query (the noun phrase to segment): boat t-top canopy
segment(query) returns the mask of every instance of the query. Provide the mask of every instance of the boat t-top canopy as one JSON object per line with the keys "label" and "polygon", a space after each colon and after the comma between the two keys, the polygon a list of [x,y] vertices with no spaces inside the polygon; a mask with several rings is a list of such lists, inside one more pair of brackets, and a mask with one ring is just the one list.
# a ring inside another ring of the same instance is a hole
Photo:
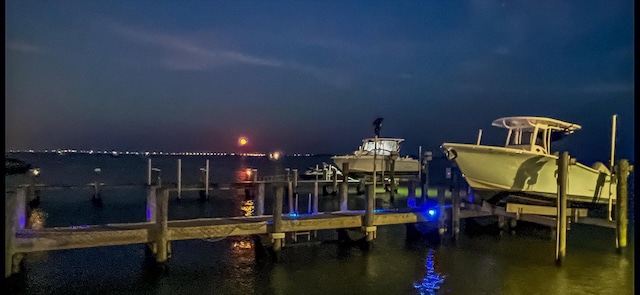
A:
{"label": "boat t-top canopy", "polygon": [[[508,133],[505,145],[506,147],[523,149],[538,153],[550,154],[550,146],[552,141],[557,140],[567,135],[571,134],[576,130],[581,129],[580,125],[544,117],[515,116],[513,117],[505,117],[497,119],[492,122],[492,126],[508,129]],[[527,136],[523,136],[526,132]]]}
{"label": "boat t-top canopy", "polygon": [[360,154],[373,154],[374,150],[377,155],[389,155],[393,152],[400,152],[400,143],[404,141],[404,139],[398,138],[377,138],[377,140],[374,138],[365,138],[358,152]]}
{"label": "boat t-top canopy", "polygon": [[523,131],[531,131],[536,128],[542,129],[563,131],[567,133],[572,133],[573,131],[581,129],[580,125],[550,118],[544,117],[515,116],[513,117],[505,117],[497,119],[492,122],[492,126],[510,129],[519,129]]}

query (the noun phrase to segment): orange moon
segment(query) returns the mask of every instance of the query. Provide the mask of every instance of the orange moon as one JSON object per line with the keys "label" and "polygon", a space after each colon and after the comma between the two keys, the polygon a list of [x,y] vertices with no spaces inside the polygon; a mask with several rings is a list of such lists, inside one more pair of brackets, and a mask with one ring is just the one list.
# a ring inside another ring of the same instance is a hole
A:
{"label": "orange moon", "polygon": [[240,146],[244,146],[248,144],[248,139],[245,137],[241,137],[238,139],[238,143]]}

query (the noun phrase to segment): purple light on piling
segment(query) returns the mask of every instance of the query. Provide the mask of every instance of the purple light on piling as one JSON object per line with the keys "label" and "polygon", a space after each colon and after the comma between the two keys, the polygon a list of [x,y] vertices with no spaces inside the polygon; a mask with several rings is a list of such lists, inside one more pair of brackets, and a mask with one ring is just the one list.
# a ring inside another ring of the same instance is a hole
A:
{"label": "purple light on piling", "polygon": [[148,205],[147,204],[146,211],[146,219],[147,221],[151,221],[152,214],[151,209],[152,208]]}
{"label": "purple light on piling", "polygon": [[22,229],[26,224],[26,215],[21,215],[19,218],[19,224]]}

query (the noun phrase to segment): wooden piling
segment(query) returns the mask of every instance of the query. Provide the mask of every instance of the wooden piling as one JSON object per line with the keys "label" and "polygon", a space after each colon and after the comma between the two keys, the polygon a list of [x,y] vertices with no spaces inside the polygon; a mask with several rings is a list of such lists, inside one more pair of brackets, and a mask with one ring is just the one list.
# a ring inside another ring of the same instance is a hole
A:
{"label": "wooden piling", "polygon": [[205,178],[205,198],[208,199],[209,199],[209,191],[210,173],[210,163],[209,159],[206,159]]}
{"label": "wooden piling", "polygon": [[288,205],[289,209],[288,213],[291,213],[295,212],[294,206],[293,191],[293,184],[291,175],[291,171],[289,168],[285,168],[286,174],[287,187]]}
{"label": "wooden piling", "polygon": [[178,159],[177,162],[177,198],[180,199],[181,197],[181,192],[182,186],[181,182],[182,174],[182,163],[181,159]]}
{"label": "wooden piling", "polygon": [[[335,195],[338,190],[338,185],[337,183],[338,175],[337,171],[333,170],[332,179],[332,192],[331,194],[335,196]],[[328,166],[331,168],[329,169],[334,169],[330,167],[332,166]]]}
{"label": "wooden piling", "polygon": [[254,210],[256,216],[260,216],[264,215],[264,210],[265,190],[265,183],[259,183],[257,191],[258,191],[256,199],[255,210],[255,212]]}
{"label": "wooden piling", "polygon": [[438,223],[439,235],[440,233],[441,237],[445,234],[446,230],[446,226],[445,222],[446,218],[445,213],[445,189],[439,187],[437,190],[438,212],[439,216]]}
{"label": "wooden piling", "polygon": [[[18,192],[9,192],[5,194],[5,278],[9,277],[14,273],[13,262],[13,258],[15,251],[15,236],[16,232],[19,227],[20,212],[18,208]],[[24,188],[20,188],[17,190],[24,190]]]}
{"label": "wooden piling", "polygon": [[151,158],[148,158],[148,176],[147,185],[150,186],[151,186],[152,182],[152,162]]}
{"label": "wooden piling", "polygon": [[271,234],[271,238],[274,251],[280,251],[284,244],[284,234],[282,231],[282,213],[284,188],[282,184],[277,184],[276,187],[274,202],[272,219],[273,227],[273,231]]}
{"label": "wooden piling", "polygon": [[562,265],[566,252],[567,215],[567,196],[566,192],[567,186],[567,181],[568,167],[570,159],[568,152],[564,151],[560,156],[557,162],[558,168],[558,178],[557,176],[558,191],[556,225],[556,265]]}
{"label": "wooden piling", "polygon": [[615,170],[617,180],[615,213],[616,221],[616,247],[617,253],[621,254],[624,253],[627,246],[628,207],[628,177],[633,168],[629,164],[628,160],[623,159],[618,162]]}
{"label": "wooden piling", "polygon": [[374,225],[375,196],[375,188],[373,184],[367,184],[366,204],[364,220],[364,229],[366,236],[366,241],[369,242],[375,240],[376,228]]}
{"label": "wooden piling", "polygon": [[341,184],[340,191],[340,211],[347,211],[348,209],[348,183],[349,167],[349,163],[345,162],[342,166],[343,180]]}
{"label": "wooden piling", "polygon": [[157,209],[156,220],[156,236],[155,240],[156,246],[156,262],[161,264],[166,262],[168,258],[168,250],[169,246],[168,235],[168,206],[169,190],[165,189],[158,189],[156,192],[156,199]]}
{"label": "wooden piling", "polygon": [[318,176],[316,173],[315,178],[314,184],[313,201],[313,213],[316,214],[318,213],[318,205],[319,189]]}
{"label": "wooden piling", "polygon": [[[395,198],[396,193],[395,172],[395,155],[392,154],[390,157],[390,169],[389,173],[390,181],[389,187],[390,191],[390,198],[391,202],[393,202]],[[384,177],[383,180],[384,182]]]}
{"label": "wooden piling", "polygon": [[459,236],[460,228],[460,207],[461,201],[460,196],[460,192],[458,187],[455,187],[452,191],[452,227],[452,236],[453,240],[458,240]]}
{"label": "wooden piling", "polygon": [[158,187],[156,186],[149,186],[147,189],[146,210],[146,221],[149,222],[154,222],[156,219],[157,212],[156,191]]}

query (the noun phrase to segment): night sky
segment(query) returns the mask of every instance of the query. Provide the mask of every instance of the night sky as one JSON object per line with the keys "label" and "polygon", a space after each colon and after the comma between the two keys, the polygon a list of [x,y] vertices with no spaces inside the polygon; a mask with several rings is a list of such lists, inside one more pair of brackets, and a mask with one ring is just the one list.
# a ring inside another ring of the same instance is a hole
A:
{"label": "night sky", "polygon": [[58,149],[63,148],[132,151],[235,151],[240,135],[250,139],[246,151],[345,154],[355,150],[363,138],[373,136],[373,120],[383,116],[382,136],[406,138],[403,154],[417,154],[418,146],[435,151],[442,142],[475,142],[479,128],[483,130],[483,143],[502,144],[506,131],[489,126],[494,119],[506,116],[546,116],[583,125],[583,129],[554,146],[579,158],[607,162],[609,156],[611,116],[618,113],[618,156],[633,160],[633,59],[633,1],[196,1],[39,1],[9,0],[5,2],[5,59],[6,149]]}

